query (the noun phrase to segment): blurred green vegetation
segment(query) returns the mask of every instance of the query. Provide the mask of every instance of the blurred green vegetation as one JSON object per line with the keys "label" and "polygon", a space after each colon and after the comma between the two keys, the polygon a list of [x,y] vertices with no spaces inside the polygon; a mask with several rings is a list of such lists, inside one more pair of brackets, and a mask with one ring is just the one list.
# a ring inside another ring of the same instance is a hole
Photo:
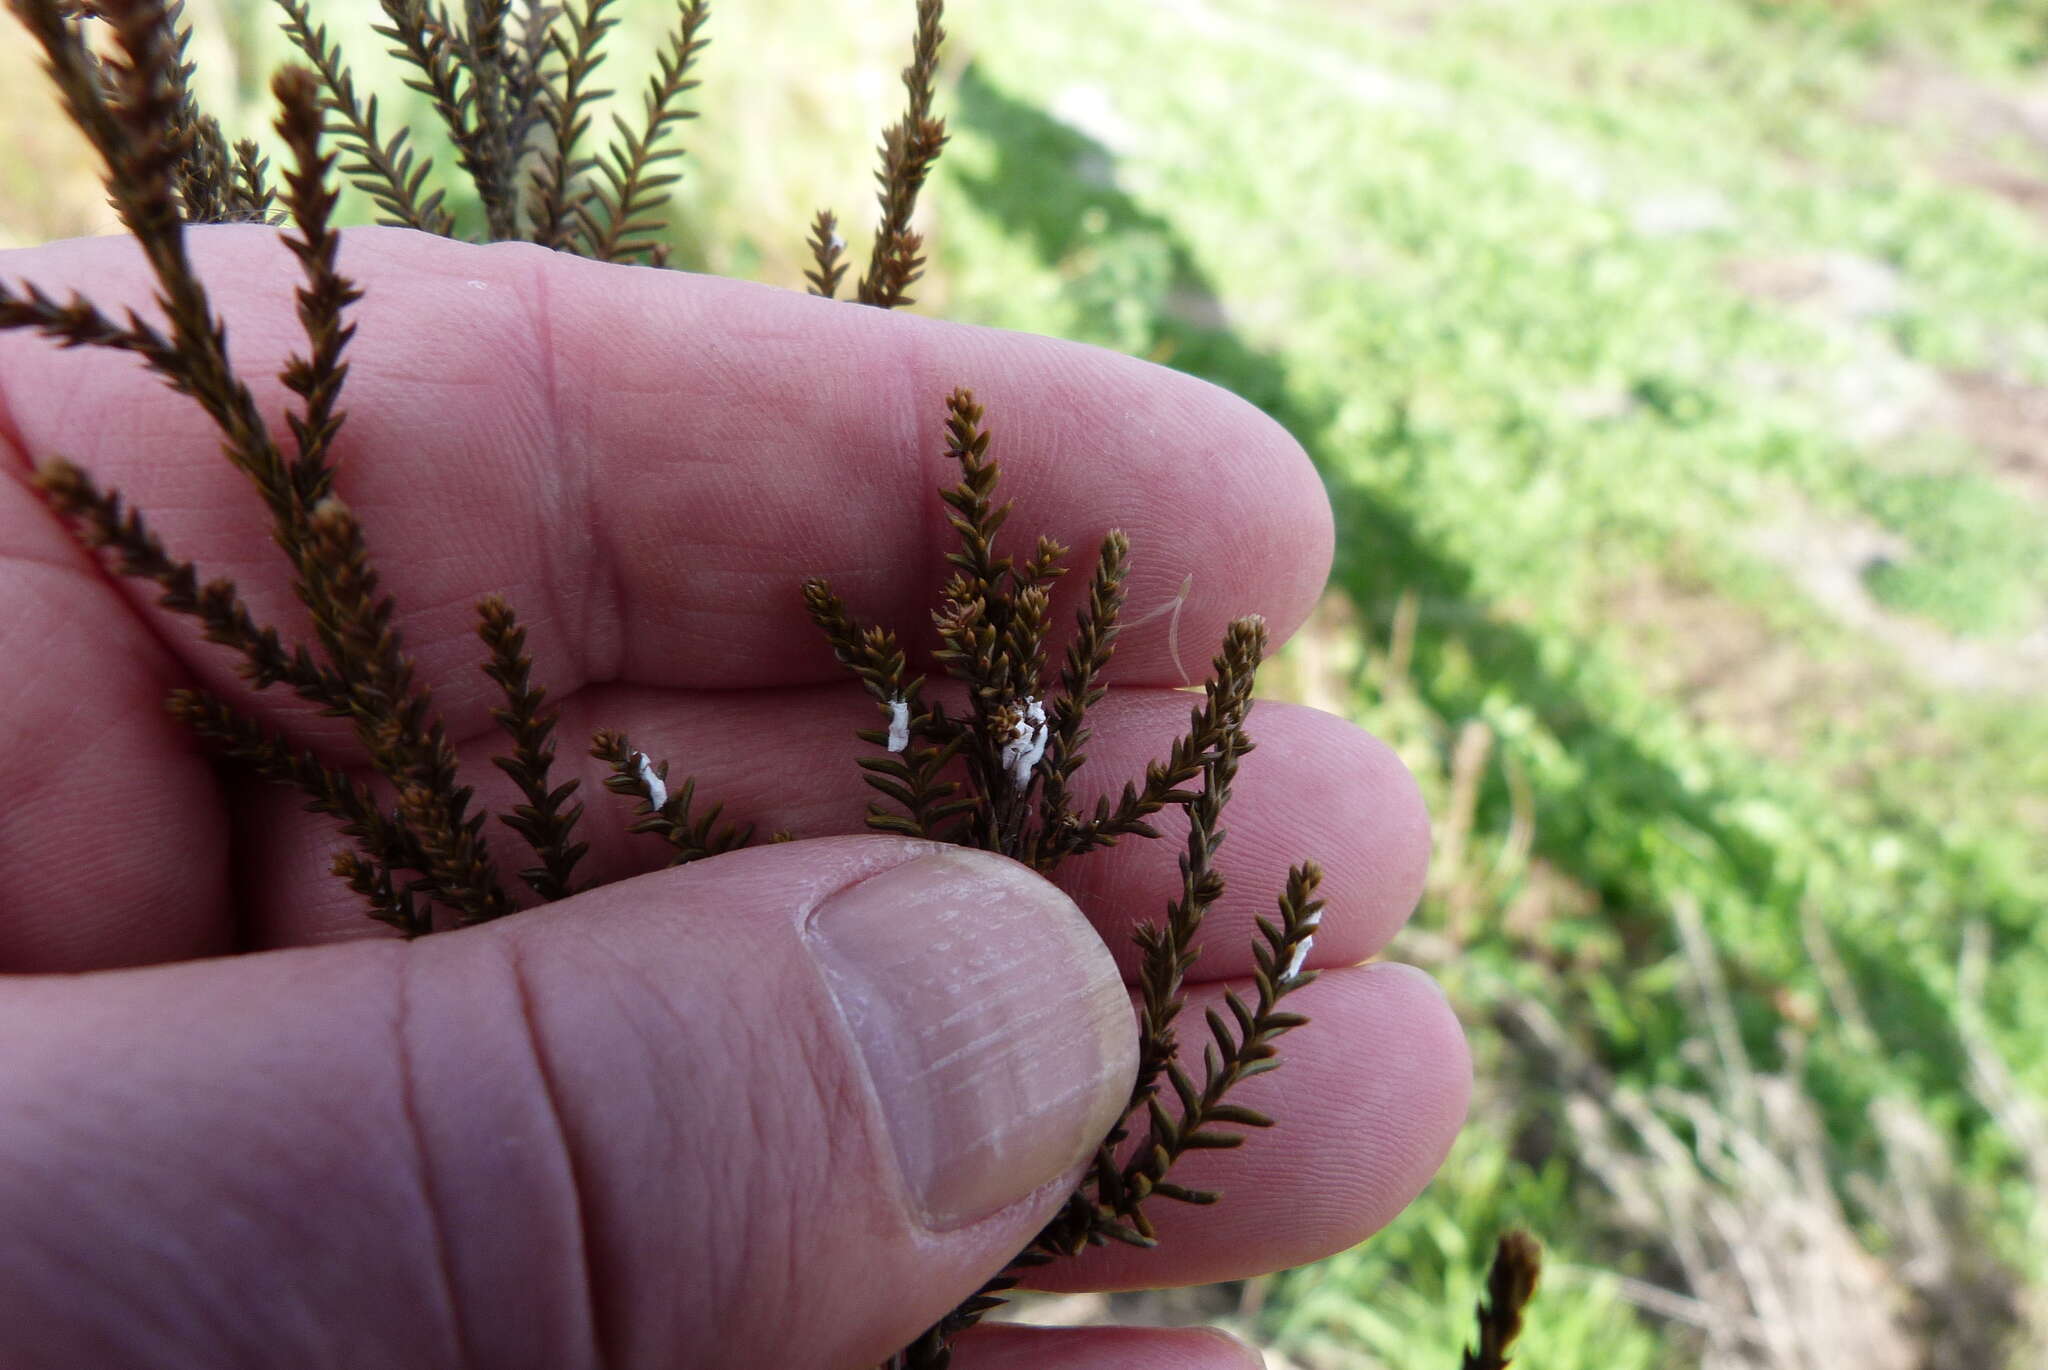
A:
{"label": "blurred green vegetation", "polygon": [[[967,52],[938,224],[951,315],[1091,340],[1205,375],[1268,409],[1316,456],[1340,513],[1339,589],[1379,634],[1405,593],[1420,605],[1394,710],[1363,658],[1349,686],[1353,715],[1399,740],[1443,800],[1451,787],[1450,721],[1479,720],[1497,742],[1470,819],[1482,835],[1525,815],[1535,837],[1522,873],[1469,912],[1440,971],[1474,1014],[1519,996],[1544,1004],[1607,1072],[1643,1088],[1698,1089],[1700,1017],[1669,913],[1679,899],[1699,904],[1746,1045],[1762,1070],[1792,1070],[1822,1111],[1837,1181],[1884,1162],[1870,1112],[1900,1094],[1946,1132],[1975,1226],[2031,1282],[2034,1190],[2014,1182],[2026,1160],[1965,1085],[1954,972],[1963,927],[1990,927],[1989,1033],[2030,1090],[2048,1085],[2042,1011],[2048,1004],[2048,717],[2040,691],[2048,553],[2043,487],[1974,446],[1955,382],[1988,371],[2021,388],[2048,383],[2048,214],[2048,139],[2024,112],[2044,24],[2015,6],[1473,3],[1451,5],[1171,4],[1096,12],[1082,35],[996,5],[962,14]],[[1475,1231],[1524,1220],[1578,1266],[1631,1267],[1626,1233],[1599,1233],[1600,1176],[1553,1184],[1566,1128],[1521,1063],[1495,1058],[1499,1107],[1398,1230],[1352,1260],[1354,1293],[1375,1312],[1305,1326],[1299,1307],[1270,1324],[1286,1345],[1319,1327],[1390,1365],[1423,1363],[1412,1340],[1382,1336],[1397,1290],[1454,1288]],[[1600,1333],[1532,1365],[1650,1365],[1691,1343],[1679,1324],[1639,1358],[1580,1302],[1612,1297],[1595,1282],[1552,1291],[1544,1317]],[[1849,981],[1831,996],[1814,963],[1810,917],[1837,949]],[[1839,1030],[1843,988],[1878,1026],[1871,1041]],[[1902,1259],[1900,1240],[1851,1204],[1872,1250]],[[1333,1272],[1283,1285],[1328,1308]],[[1442,932],[1441,897],[1419,926]]]}
{"label": "blurred green vegetation", "polygon": [[[1294,432],[1322,470],[1340,518],[1336,598],[1282,668],[1291,690],[1390,737],[1422,779],[1440,818],[1440,855],[1426,907],[1394,953],[1431,964],[1469,1018],[1482,1077],[1476,1118],[1436,1185],[1372,1245],[1266,1284],[1252,1331],[1305,1366],[1453,1365],[1493,1231],[1527,1224],[1553,1251],[1525,1357],[1548,1370],[1797,1363],[1750,1341],[1731,1305],[1765,1291],[1703,1280],[1695,1261],[1791,1270],[1708,1231],[1723,1210],[1767,1247],[1771,1212],[1810,1206],[1873,1268],[1911,1363],[2029,1367],[2043,1351],[2044,1154],[2022,1125],[2048,1091],[2048,783],[2048,133],[2048,17],[2028,0],[1165,0],[1073,10],[955,0],[944,107],[956,136],[927,204],[937,256],[922,310],[1086,340],[1199,374],[1255,402]],[[873,132],[893,113],[909,4],[847,0],[827,24],[794,0],[757,0],[719,12],[679,215],[678,261],[794,284],[813,207],[865,223]],[[61,207],[6,182],[0,237],[79,230]],[[1745,1147],[1812,1162],[1792,1180],[1728,1162]],[[231,71],[267,66],[282,47],[243,36]],[[606,75],[625,92],[638,84],[629,43]],[[1968,935],[1982,935],[1981,983],[1959,971]],[[629,22],[652,35],[660,7],[638,4]],[[1656,1152],[1660,1117],[1687,1163]]]}

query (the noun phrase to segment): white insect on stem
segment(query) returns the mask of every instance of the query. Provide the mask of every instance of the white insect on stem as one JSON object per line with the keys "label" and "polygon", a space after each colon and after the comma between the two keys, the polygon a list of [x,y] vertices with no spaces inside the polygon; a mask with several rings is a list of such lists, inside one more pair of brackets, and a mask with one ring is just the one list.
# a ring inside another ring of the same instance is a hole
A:
{"label": "white insect on stem", "polygon": [[1015,720],[1001,750],[1001,759],[1015,787],[1020,790],[1028,786],[1032,771],[1043,757],[1049,738],[1049,726],[1042,701],[1035,697],[1027,697],[1015,706]]}
{"label": "white insect on stem", "polygon": [[1315,939],[1312,934],[1298,943],[1281,977],[1284,980],[1292,979],[1300,974]]}
{"label": "white insect on stem", "polygon": [[892,753],[901,753],[908,746],[910,717],[907,702],[899,697],[887,701],[890,717],[887,739],[887,750]]}
{"label": "white insect on stem", "polygon": [[1191,593],[1193,576],[1191,571],[1183,580],[1175,594],[1167,601],[1138,618],[1126,621],[1124,628],[1140,627],[1163,615],[1170,615],[1167,634],[1167,643],[1171,661],[1185,686],[1193,683],[1182,662],[1179,649],[1179,626],[1181,613]]}
{"label": "white insect on stem", "polygon": [[1290,980],[1300,974],[1315,940],[1315,933],[1320,924],[1321,910],[1317,909],[1303,924],[1310,932],[1296,946],[1289,961],[1280,978],[1284,980]]}
{"label": "white insect on stem", "polygon": [[644,752],[635,752],[634,759],[638,778],[646,791],[648,800],[652,807],[658,811],[665,807],[668,799],[668,793],[664,782]]}

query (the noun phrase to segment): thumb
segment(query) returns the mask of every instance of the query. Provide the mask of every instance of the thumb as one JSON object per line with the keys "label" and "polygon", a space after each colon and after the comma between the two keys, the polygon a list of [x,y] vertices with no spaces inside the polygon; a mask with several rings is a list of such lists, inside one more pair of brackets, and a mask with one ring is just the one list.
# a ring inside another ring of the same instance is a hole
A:
{"label": "thumb", "polygon": [[1021,866],[985,853],[875,836],[777,845],[612,885],[507,921],[410,944],[372,941],[138,970],[0,982],[0,1315],[11,1367],[780,1366],[839,1370],[879,1361],[971,1292],[1048,1219],[1127,1097],[1136,1056],[1130,1008],[1107,951],[1066,896]]}

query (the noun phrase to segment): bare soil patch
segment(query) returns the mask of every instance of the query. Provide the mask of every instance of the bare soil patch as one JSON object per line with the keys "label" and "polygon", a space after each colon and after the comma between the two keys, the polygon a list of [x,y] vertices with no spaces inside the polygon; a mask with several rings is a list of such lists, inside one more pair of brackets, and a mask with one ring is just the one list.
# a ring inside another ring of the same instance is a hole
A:
{"label": "bare soil patch", "polygon": [[2048,504],[2048,387],[2031,385],[1987,372],[1955,372],[1945,377],[1957,426],[1983,456],[1993,472],[2027,497]]}
{"label": "bare soil patch", "polygon": [[[1878,82],[1862,113],[1870,122],[1922,133],[1932,145],[1926,165],[1945,180],[1993,194],[2028,212],[2042,226],[2048,229],[2048,82],[2014,90],[1994,89],[1927,61],[1901,61]],[[2022,148],[2024,164],[1993,154],[2001,146]]]}
{"label": "bare soil patch", "polygon": [[1805,740],[1816,728],[1840,723],[1884,686],[1883,673],[1871,662],[1838,660],[1816,654],[1812,644],[1777,630],[1758,612],[1702,586],[1684,583],[1658,568],[1645,565],[1630,581],[1612,586],[1600,605],[1604,620],[1621,630],[1649,688],[1681,705],[1695,720],[1725,733],[1756,754],[1791,763],[1803,759]]}
{"label": "bare soil patch", "polygon": [[1832,517],[1813,510],[1793,510],[1782,520],[1756,529],[1750,545],[1782,568],[1816,605],[1847,627],[1890,648],[1893,658],[1928,684],[1944,688],[2040,695],[2048,686],[2048,623],[2015,640],[1991,641],[1962,638],[1921,619],[1893,612],[1872,595],[1864,575],[1876,560],[1911,555],[1898,537],[1870,521]]}

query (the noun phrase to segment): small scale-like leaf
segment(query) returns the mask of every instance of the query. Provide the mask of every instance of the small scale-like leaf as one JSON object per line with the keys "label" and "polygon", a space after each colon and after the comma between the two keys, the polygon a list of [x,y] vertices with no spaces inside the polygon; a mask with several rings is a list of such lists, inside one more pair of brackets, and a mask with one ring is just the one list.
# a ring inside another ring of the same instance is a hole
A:
{"label": "small scale-like leaf", "polygon": [[1254,1110],[1238,1105],[1222,1103],[1208,1105],[1204,1112],[1204,1127],[1214,1124],[1229,1124],[1250,1128],[1270,1128],[1273,1124],[1270,1118]]}
{"label": "small scale-like leaf", "polygon": [[1197,1206],[1209,1206],[1217,1203],[1221,1196],[1219,1192],[1211,1190],[1192,1189],[1165,1181],[1159,1181],[1152,1187],[1152,1192],[1166,1198]]}

